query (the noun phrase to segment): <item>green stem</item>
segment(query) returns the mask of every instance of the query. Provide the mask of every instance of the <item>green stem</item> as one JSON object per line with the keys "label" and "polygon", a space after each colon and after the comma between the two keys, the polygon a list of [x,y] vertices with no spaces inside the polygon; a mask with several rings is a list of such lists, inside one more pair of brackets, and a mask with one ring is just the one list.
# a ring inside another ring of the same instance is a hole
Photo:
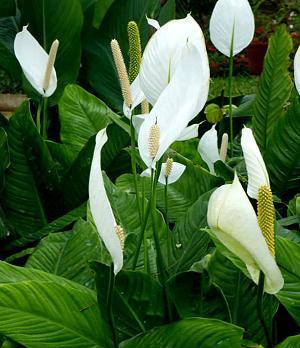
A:
{"label": "green stem", "polygon": [[233,124],[232,105],[232,89],[233,69],[233,64],[234,60],[233,53],[234,33],[234,29],[233,29],[231,41],[230,53],[229,66],[229,75],[228,84],[229,104],[229,109],[230,129],[230,135],[231,153],[231,157],[233,157]]}
{"label": "green stem", "polygon": [[142,226],[138,241],[137,246],[134,257],[132,269],[135,270],[137,265],[138,258],[140,251],[141,245],[144,239],[145,232],[147,224],[148,219],[150,214],[151,208],[151,196],[147,204],[145,215]]}
{"label": "green stem", "polygon": [[43,106],[43,114],[42,131],[42,136],[44,140],[47,140],[47,136],[48,122],[48,109],[47,111],[48,98],[45,97],[44,99]]}
{"label": "green stem", "polygon": [[132,115],[130,121],[131,144],[131,163],[133,176],[134,186],[136,194],[137,207],[139,216],[140,223],[142,226],[142,217],[140,205],[138,185],[137,182],[137,174],[136,165],[135,146],[135,132],[132,120],[132,117],[134,117],[134,115]]}
{"label": "green stem", "polygon": [[272,348],[272,339],[270,335],[266,324],[263,317],[263,303],[264,283],[264,279],[265,281],[264,273],[260,271],[259,278],[258,286],[257,299],[257,311],[258,317],[262,326],[264,330],[265,336],[267,340],[267,348]]}
{"label": "green stem", "polygon": [[43,98],[41,98],[39,102],[37,112],[36,119],[36,123],[37,129],[39,134],[41,134],[41,113],[43,101]]}
{"label": "green stem", "polygon": [[166,177],[166,181],[164,189],[165,210],[165,220],[167,228],[167,250],[168,248],[167,255],[168,253],[167,257],[168,265],[170,262],[170,253],[171,243],[169,227],[168,210],[168,177]]}
{"label": "green stem", "polygon": [[108,319],[109,325],[111,329],[114,348],[117,348],[118,346],[116,334],[114,319],[112,305],[113,297],[115,282],[114,268],[113,264],[111,264],[110,269],[109,282],[107,299],[107,303]]}
{"label": "green stem", "polygon": [[[151,213],[152,219],[153,235],[155,244],[157,260],[157,266],[159,278],[162,286],[166,305],[167,307],[168,320],[171,322],[172,320],[172,313],[166,287],[166,283],[167,279],[165,271],[163,259],[159,240],[157,223],[156,218],[156,191],[158,179],[161,167],[161,163],[160,162],[156,168],[156,172],[153,180],[151,198]],[[151,177],[153,177],[153,169],[151,170],[152,174]]]}

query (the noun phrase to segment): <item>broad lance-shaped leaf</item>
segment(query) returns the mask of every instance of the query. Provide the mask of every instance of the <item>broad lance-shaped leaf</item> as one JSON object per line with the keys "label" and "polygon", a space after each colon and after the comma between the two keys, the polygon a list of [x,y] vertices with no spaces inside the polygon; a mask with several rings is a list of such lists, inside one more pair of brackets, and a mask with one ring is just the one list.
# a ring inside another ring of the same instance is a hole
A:
{"label": "broad lance-shaped leaf", "polygon": [[213,193],[209,201],[207,217],[208,224],[212,230],[212,234],[218,238],[231,252],[239,257],[246,265],[252,279],[257,285],[259,274],[261,270],[265,275],[265,292],[272,294],[277,293],[283,286],[283,278],[274,258],[271,254],[265,240],[258,223],[256,214],[236,175],[235,176],[233,183],[221,186]]}
{"label": "broad lance-shaped leaf", "polygon": [[[188,124],[202,109],[207,99],[209,84],[209,70],[207,54],[203,34],[199,26],[189,14],[186,18],[169,22],[157,31],[149,42],[145,49],[139,76],[141,89],[149,102],[154,106],[140,128],[138,139],[138,145],[141,156],[147,167],[155,167],[155,163],[159,160],[171,144],[177,139]],[[158,129],[157,146],[156,151],[150,151],[149,145],[152,141],[152,131],[154,126]]]}
{"label": "broad lance-shaped leaf", "polygon": [[285,27],[286,26],[280,26],[270,40],[267,53],[265,57],[263,72],[260,81],[254,104],[253,131],[259,147],[263,154],[263,156],[268,148],[268,144],[271,138],[274,127],[279,121],[283,115],[285,105],[288,100],[289,99],[292,87],[292,82],[288,72],[289,62],[289,57],[292,47],[292,41],[290,36]]}
{"label": "broad lance-shaped leaf", "polygon": [[259,149],[254,138],[251,128],[243,128],[242,130],[241,143],[246,165],[248,176],[248,181],[247,192],[250,197],[257,199],[259,189],[263,186],[270,186],[269,178],[265,163],[263,159]]}
{"label": "broad lance-shaped leaf", "polygon": [[[30,83],[42,96],[47,97],[51,96],[55,92],[57,85],[57,79],[56,72],[53,66],[56,54],[53,57],[53,51],[49,56],[27,29],[27,27],[23,27],[23,30],[17,34],[14,43],[14,48],[16,56],[20,64],[27,79]],[[57,45],[58,47],[58,42],[56,39]],[[52,61],[49,60],[51,56]]]}
{"label": "broad lance-shaped leaf", "polygon": [[209,29],[210,31],[210,38],[214,45],[220,52],[229,57],[230,57],[231,45],[232,43],[233,56],[240,52],[249,45],[253,38],[254,34],[254,17],[250,6],[248,0],[218,0],[214,8],[210,21]]}
{"label": "broad lance-shaped leaf", "polygon": [[123,265],[123,253],[120,240],[116,232],[117,224],[105,190],[101,168],[101,151],[103,146],[107,140],[106,129],[104,129],[99,131],[96,137],[96,143],[91,166],[89,185],[89,196],[91,212],[99,234],[101,237],[113,260],[115,274],[119,272]]}
{"label": "broad lance-shaped leaf", "polygon": [[268,170],[273,189],[276,193],[285,192],[295,189],[298,190],[300,183],[300,156],[299,158],[300,150],[300,98],[297,94],[293,99],[286,114],[281,118],[275,126],[269,141],[264,157]]}
{"label": "broad lance-shaped leaf", "polygon": [[294,72],[295,84],[298,92],[300,95],[300,45],[297,50],[296,54],[294,58]]}

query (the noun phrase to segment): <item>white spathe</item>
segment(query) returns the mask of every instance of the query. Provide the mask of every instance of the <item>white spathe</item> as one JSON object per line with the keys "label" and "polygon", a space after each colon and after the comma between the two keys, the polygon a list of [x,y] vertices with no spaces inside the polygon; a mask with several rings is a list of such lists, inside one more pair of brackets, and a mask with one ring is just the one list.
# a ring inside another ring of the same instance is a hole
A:
{"label": "white spathe", "polygon": [[264,290],[268,293],[273,294],[277,293],[283,286],[284,282],[282,275],[274,259],[269,250],[265,240],[259,227],[256,214],[236,175],[233,182],[234,183],[220,186],[211,196],[208,205],[207,221],[212,232],[230,251],[241,259],[246,265],[248,271],[253,281],[258,285],[259,272],[262,271],[265,276],[265,286]]}
{"label": "white spathe", "polygon": [[231,43],[233,37],[233,55],[236,55],[249,45],[253,38],[255,29],[255,25],[254,16],[249,3],[248,0],[218,0],[215,6],[211,16],[209,28],[210,34],[210,38],[214,45],[220,52],[229,57],[230,57]]}
{"label": "white spathe", "polygon": [[198,148],[198,152],[200,153],[201,158],[205,161],[209,168],[209,170],[211,174],[215,174],[214,165],[215,161],[221,160],[219,153],[218,146],[218,137],[216,129],[215,130],[216,125],[213,125],[210,130],[204,133],[199,142]]}
{"label": "white spathe", "polygon": [[24,26],[22,31],[17,34],[14,41],[14,50],[16,57],[20,64],[22,68],[23,72],[27,79],[36,91],[40,94],[45,97],[49,97],[55,92],[57,85],[57,78],[55,68],[53,67],[50,75],[50,79],[48,88],[44,92],[43,85],[45,74],[47,67],[49,56],[38,42],[31,34],[27,29],[27,26]]}
{"label": "white spathe", "polygon": [[300,45],[297,50],[296,54],[294,58],[294,75],[296,88],[299,94],[300,94]]}
{"label": "white spathe", "polygon": [[[202,109],[207,99],[209,86],[209,67],[204,37],[200,27],[190,15],[183,19],[170,21],[163,26],[153,35],[145,49],[142,60],[139,77],[139,84],[148,102],[154,106],[141,125],[138,140],[138,145],[141,157],[147,166],[154,168],[156,163],[167,149],[180,135],[190,122]],[[156,155],[153,159],[149,153],[149,139],[150,129],[154,124],[158,124],[160,131],[160,138],[158,150]]]}
{"label": "white spathe", "polygon": [[269,176],[263,159],[260,151],[254,137],[251,129],[246,127],[242,129],[241,144],[243,152],[247,170],[248,176],[248,182],[247,191],[248,195],[252,198],[258,199],[258,191],[261,186],[270,186]]}
{"label": "white spathe", "polygon": [[123,265],[123,254],[120,241],[115,231],[115,227],[117,226],[105,189],[103,179],[101,168],[101,151],[104,144],[106,143],[107,139],[106,129],[101,129],[96,136],[96,143],[93,156],[89,180],[89,197],[91,213],[93,217],[97,230],[112,258],[114,265],[114,273],[117,274],[121,269]]}
{"label": "white spathe", "polygon": [[[171,171],[167,179],[166,176],[166,163],[162,163],[162,165],[160,173],[158,180],[161,184],[166,185],[168,182],[168,185],[176,182],[181,176],[184,172],[186,168],[186,166],[182,164],[177,162],[173,162]],[[148,168],[142,172],[141,176],[147,177],[151,177],[151,170],[152,169]]]}

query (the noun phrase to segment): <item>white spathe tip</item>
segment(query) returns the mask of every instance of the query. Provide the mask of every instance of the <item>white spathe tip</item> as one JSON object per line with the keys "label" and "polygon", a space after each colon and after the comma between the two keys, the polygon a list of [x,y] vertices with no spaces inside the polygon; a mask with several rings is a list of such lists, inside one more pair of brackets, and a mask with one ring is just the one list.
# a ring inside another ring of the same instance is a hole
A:
{"label": "white spathe tip", "polygon": [[212,232],[220,241],[227,248],[244,262],[249,272],[252,279],[257,285],[260,270],[265,274],[265,291],[271,294],[275,294],[283,287],[284,281],[281,273],[274,259],[269,250],[258,224],[257,217],[251,204],[238,179],[236,174],[232,184],[223,185],[214,191],[210,198],[208,205],[207,221]]}
{"label": "white spathe tip", "polygon": [[198,151],[202,159],[205,161],[209,168],[209,170],[211,174],[215,174],[214,165],[216,161],[220,160],[220,157],[218,147],[218,137],[216,129],[215,130],[216,125],[213,125],[210,130],[204,133],[199,142],[198,149]]}
{"label": "white spathe tip", "polygon": [[160,29],[160,25],[158,21],[154,19],[150,18],[146,16],[146,19],[149,25],[153,27],[153,28],[157,30]]}
{"label": "white spathe tip", "polygon": [[[182,164],[177,162],[173,162],[172,164],[172,168],[168,177],[168,180],[166,180],[166,163],[162,163],[160,174],[158,180],[158,182],[164,185],[166,185],[168,181],[168,185],[174,183],[180,179],[186,168],[186,166]],[[151,170],[152,169],[148,168],[142,172],[141,175],[143,177],[151,177]]]}
{"label": "white spathe tip", "polygon": [[294,75],[296,88],[299,94],[300,94],[300,45],[297,50],[296,54],[294,58]]}
{"label": "white spathe tip", "polygon": [[93,156],[89,180],[89,197],[91,213],[93,217],[97,230],[106,247],[112,258],[114,265],[114,273],[116,274],[123,268],[123,255],[121,243],[116,233],[115,229],[117,225],[105,190],[101,168],[101,151],[104,144],[106,143],[107,139],[106,129],[101,129],[96,136],[96,143]]}
{"label": "white spathe tip", "polygon": [[249,45],[252,40],[254,35],[255,25],[254,16],[249,3],[248,0],[218,0],[215,6],[211,16],[209,28],[210,34],[210,38],[214,45],[220,52],[229,57],[231,49],[231,42],[233,37],[233,56],[240,52]]}
{"label": "white spathe tip", "polygon": [[46,90],[43,89],[44,81],[48,63],[49,57],[48,55],[38,42],[31,34],[28,30],[26,25],[24,26],[22,31],[17,34],[14,41],[14,50],[16,57],[20,64],[22,68],[23,72],[27,79],[36,91],[40,94],[45,97],[49,97],[55,92],[57,85],[57,79],[56,72],[53,66],[49,75],[49,81],[48,86]]}
{"label": "white spathe tip", "polygon": [[247,192],[250,197],[256,199],[258,198],[258,191],[261,186],[270,186],[269,176],[263,159],[257,144],[254,137],[251,129],[246,127],[242,129],[241,144],[243,152],[247,170],[248,176],[248,181]]}

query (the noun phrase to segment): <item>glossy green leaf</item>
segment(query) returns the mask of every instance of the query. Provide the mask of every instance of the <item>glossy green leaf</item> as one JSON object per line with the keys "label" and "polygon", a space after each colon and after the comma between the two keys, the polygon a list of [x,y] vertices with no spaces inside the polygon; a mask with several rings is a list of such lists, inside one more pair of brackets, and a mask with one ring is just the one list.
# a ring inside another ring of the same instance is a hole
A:
{"label": "glossy green leaf", "polygon": [[195,318],[188,318],[178,322],[164,326],[156,328],[122,343],[119,348],[133,348],[156,347],[167,347],[178,348],[182,347],[197,348],[205,348],[218,347],[222,348],[235,347],[240,347],[243,333],[243,329],[233,325],[215,319]]}
{"label": "glossy green leaf", "polygon": [[170,246],[168,246],[168,241],[164,246],[164,252],[168,257],[168,270],[170,274],[173,274],[189,270],[193,263],[199,261],[208,253],[210,241],[209,235],[201,229],[207,226],[207,222],[206,218],[207,214],[207,208],[209,199],[212,192],[207,192],[199,197],[197,201],[192,206],[188,208],[185,214],[178,221],[175,225],[174,230],[170,234]]}
{"label": "glossy green leaf", "polygon": [[[231,312],[232,322],[244,328],[245,330],[245,337],[259,343],[264,344],[266,343],[263,329],[258,318],[256,309],[257,303],[257,286],[227,259],[220,253],[216,251],[211,258],[208,265],[208,269],[212,282],[221,289],[226,298]],[[269,329],[271,328],[271,321],[278,309],[278,302],[274,296],[265,294],[263,298],[263,311],[264,319]]]}
{"label": "glossy green leaf", "polygon": [[7,135],[4,129],[2,128],[0,128],[0,192],[2,191],[4,186],[5,172],[9,165],[9,152],[7,139]]}
{"label": "glossy green leaf", "polygon": [[0,4],[0,17],[5,17],[14,16],[16,11],[16,5],[14,0],[2,0]]}
{"label": "glossy green leaf", "polygon": [[[120,271],[115,280],[115,285],[113,297],[113,309],[118,341],[122,341],[163,323],[165,315],[165,309],[162,289],[156,280],[152,279],[149,275],[141,272],[131,271]],[[98,302],[103,310],[107,305],[106,300],[110,269],[105,265],[98,263],[93,263],[92,267],[96,273],[96,277],[98,296]]]}
{"label": "glossy green leaf", "polygon": [[256,96],[254,107],[253,127],[256,140],[260,149],[264,154],[267,149],[273,129],[284,113],[284,107],[289,98],[292,87],[292,82],[288,72],[289,62],[289,58],[292,48],[292,41],[290,36],[285,27],[286,26],[280,26],[270,40],[267,53],[265,58],[263,71]]}
{"label": "glossy green leaf", "polygon": [[293,98],[293,100],[286,114],[280,118],[274,127],[272,134],[269,140],[269,144],[265,154],[265,160],[270,177],[273,189],[280,193],[286,192],[293,189],[298,189],[300,184],[300,160],[299,156],[300,150],[300,99],[298,95]]}
{"label": "glossy green leaf", "polygon": [[286,339],[278,345],[277,344],[276,348],[299,348],[300,344],[300,335],[295,335],[297,336],[291,336]]}
{"label": "glossy green leaf", "polygon": [[92,288],[94,287],[94,280],[89,265],[89,261],[97,260],[101,248],[98,234],[91,224],[80,219],[74,226],[72,231],[50,234],[41,241],[27,261],[26,266],[27,267],[38,269],[61,276],[79,283],[85,286]]}
{"label": "glossy green leaf", "polygon": [[300,326],[300,294],[299,290],[300,286],[300,272],[299,268],[300,256],[300,245],[292,241],[286,239],[282,237],[277,237],[276,246],[276,259],[279,266],[282,272],[284,279],[284,287],[275,295],[278,299],[284,306],[291,315],[296,321]]}
{"label": "glossy green leaf", "polygon": [[62,97],[59,102],[59,113],[61,129],[60,132],[60,136],[63,143],[75,147],[80,151],[90,138],[100,130],[106,127],[110,123],[109,114],[113,113],[106,105],[97,98],[80,87],[76,85],[68,85],[65,89]]}
{"label": "glossy green leaf", "polygon": [[36,139],[36,146],[41,146],[40,140],[38,141],[38,134],[31,116],[28,103],[26,102],[18,109],[15,115],[11,117],[7,133],[10,152],[10,166],[6,173],[5,179],[6,181],[5,189],[1,197],[2,205],[8,218],[14,226],[19,235],[24,235],[29,234],[45,225],[47,221],[41,198],[35,178],[33,169],[29,162],[29,154],[27,151],[31,149],[26,146],[28,139]]}
{"label": "glossy green leaf", "polygon": [[75,82],[78,74],[81,60],[81,29],[83,20],[82,9],[80,0],[21,0],[21,5],[22,21],[23,25],[29,24],[29,30],[44,48],[48,52],[52,43],[55,39],[59,40],[60,44],[57,55],[55,66],[58,78],[58,88],[53,97],[56,101],[63,91],[64,87],[69,83]]}

